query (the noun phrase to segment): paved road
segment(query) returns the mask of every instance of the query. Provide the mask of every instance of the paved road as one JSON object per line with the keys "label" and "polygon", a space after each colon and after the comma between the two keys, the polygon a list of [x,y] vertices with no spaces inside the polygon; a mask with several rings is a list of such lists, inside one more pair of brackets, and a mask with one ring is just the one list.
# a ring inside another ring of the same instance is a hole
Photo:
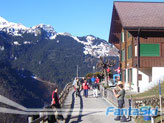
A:
{"label": "paved road", "polygon": [[[89,96],[88,98],[82,97],[84,96],[76,97],[74,91],[70,91],[70,92],[67,97],[63,106],[64,109],[66,109],[65,113],[63,112],[64,117],[66,118],[65,123],[100,123],[119,123],[119,121],[114,121],[115,116],[112,114],[111,114],[108,116],[106,116],[106,111],[107,107],[109,107],[114,106],[111,103],[106,101],[100,96],[98,98],[94,98],[92,95],[92,90],[89,90]],[[128,123],[134,123],[132,121]],[[82,95],[82,92],[81,93]]]}

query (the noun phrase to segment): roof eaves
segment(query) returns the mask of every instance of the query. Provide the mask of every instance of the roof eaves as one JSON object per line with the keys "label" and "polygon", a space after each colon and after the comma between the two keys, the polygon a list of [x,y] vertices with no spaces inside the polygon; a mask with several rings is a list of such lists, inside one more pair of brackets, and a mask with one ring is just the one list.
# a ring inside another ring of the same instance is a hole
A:
{"label": "roof eaves", "polygon": [[164,3],[164,2],[152,2],[140,1],[114,1],[114,3]]}
{"label": "roof eaves", "polygon": [[153,29],[160,30],[164,30],[164,27],[132,27],[128,26],[126,27],[126,26],[122,28],[129,30],[127,29],[132,29],[136,30],[141,29],[145,29],[149,30]]}

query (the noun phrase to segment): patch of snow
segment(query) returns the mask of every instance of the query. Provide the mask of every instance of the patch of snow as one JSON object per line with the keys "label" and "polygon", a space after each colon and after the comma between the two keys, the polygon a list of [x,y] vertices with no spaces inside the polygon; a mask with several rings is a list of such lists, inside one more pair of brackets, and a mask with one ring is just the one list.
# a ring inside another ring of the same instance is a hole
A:
{"label": "patch of snow", "polygon": [[88,41],[92,41],[95,40],[95,37],[91,36],[87,36],[86,38]]}
{"label": "patch of snow", "polygon": [[[110,44],[109,46],[108,43],[104,42],[102,42],[98,45],[93,45],[95,39],[96,40],[97,38],[93,36],[87,36],[86,38],[87,42],[85,41],[80,40],[78,37],[74,36],[70,35],[72,34],[66,33],[57,33],[57,35],[68,36],[72,37],[73,39],[80,43],[84,45],[84,49],[83,53],[86,55],[89,55],[94,56],[98,58],[101,56],[105,57],[108,56],[119,56],[119,54],[117,54],[118,50],[114,47],[114,48],[111,48]],[[114,50],[112,49],[115,49],[116,53],[114,54],[115,53],[110,53],[110,51]]]}
{"label": "patch of snow", "polygon": [[28,28],[21,24],[17,23],[10,22],[1,17],[0,18],[0,31],[2,31],[6,32],[11,35],[17,36],[21,36],[20,32],[26,32],[24,31],[28,30]]}
{"label": "patch of snow", "polygon": [[14,41],[13,44],[16,45],[22,45],[18,43],[20,42],[17,41]]}
{"label": "patch of snow", "polygon": [[54,35],[48,38],[51,40],[55,39],[57,36],[57,34]]}
{"label": "patch of snow", "polygon": [[5,50],[4,46],[0,46],[0,50],[3,51]]}
{"label": "patch of snow", "polygon": [[30,44],[32,43],[28,41],[24,41],[24,44]]}
{"label": "patch of snow", "polygon": [[140,86],[141,90],[141,92],[144,92],[149,90],[153,88],[158,85],[159,85],[159,80],[160,80],[162,84],[164,80],[164,76],[162,76],[157,79],[153,81],[149,82],[150,83],[146,85],[148,86],[141,87],[143,86]]}
{"label": "patch of snow", "polygon": [[33,75],[34,76],[30,76],[32,77],[30,78],[37,79],[37,76]]}
{"label": "patch of snow", "polygon": [[[77,38],[78,37],[72,36],[71,37],[78,42],[83,44],[84,45],[84,49],[83,53],[86,55],[89,55],[94,56],[98,58],[100,58],[100,56],[104,57],[111,56],[119,56],[118,51],[115,47],[111,48],[112,47],[105,42],[102,42],[98,45],[93,45],[95,39],[96,40],[97,38],[93,36],[88,36],[86,37],[87,43],[86,41],[82,41]],[[111,53],[109,52],[113,50],[115,50],[115,54],[113,53]]]}
{"label": "patch of snow", "polygon": [[31,28],[35,30],[38,29],[40,29],[41,28],[47,32],[47,34],[48,38],[52,40],[56,38],[56,35],[57,33],[51,25],[40,24]]}

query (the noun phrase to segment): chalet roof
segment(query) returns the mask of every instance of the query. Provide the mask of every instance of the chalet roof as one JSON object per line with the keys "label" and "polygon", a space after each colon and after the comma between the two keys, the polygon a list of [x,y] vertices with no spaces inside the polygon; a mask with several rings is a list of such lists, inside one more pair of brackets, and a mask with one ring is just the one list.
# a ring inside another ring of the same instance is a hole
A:
{"label": "chalet roof", "polygon": [[146,28],[164,28],[164,2],[114,2],[114,5],[120,19],[123,27],[126,28],[139,28],[137,27]]}

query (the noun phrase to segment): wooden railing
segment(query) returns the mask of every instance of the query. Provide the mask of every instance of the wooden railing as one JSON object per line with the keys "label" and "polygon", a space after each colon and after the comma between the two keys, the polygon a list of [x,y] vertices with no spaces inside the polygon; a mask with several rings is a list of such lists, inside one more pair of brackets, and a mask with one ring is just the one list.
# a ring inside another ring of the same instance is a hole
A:
{"label": "wooden railing", "polygon": [[[48,121],[48,116],[46,114],[48,113],[44,111],[44,108],[43,111],[39,113],[39,115],[40,117],[36,119],[33,119],[33,116],[28,116],[28,123],[48,123],[47,119]],[[67,84],[63,90],[59,95],[59,101],[61,105],[62,108],[64,101],[66,98],[70,90],[73,86],[72,87],[72,82],[71,82]],[[52,109],[55,111],[56,111],[56,109]]]}

